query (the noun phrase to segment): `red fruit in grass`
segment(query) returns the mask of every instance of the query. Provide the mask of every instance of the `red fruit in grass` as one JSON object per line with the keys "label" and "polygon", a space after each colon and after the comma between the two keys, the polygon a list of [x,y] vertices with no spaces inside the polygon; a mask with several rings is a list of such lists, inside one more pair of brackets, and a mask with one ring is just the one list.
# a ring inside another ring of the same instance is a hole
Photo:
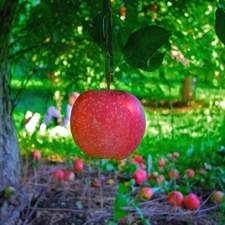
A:
{"label": "red fruit in grass", "polygon": [[177,179],[179,179],[180,175],[179,177],[179,174],[177,170],[170,170],[168,173],[168,177],[170,181],[172,178]]}
{"label": "red fruit in grass", "polygon": [[156,179],[158,185],[163,185],[163,184],[165,180],[164,175],[159,175]]}
{"label": "red fruit in grass", "polygon": [[136,150],[145,132],[146,122],[144,111],[140,101],[134,96],[126,92],[118,90],[89,90],[80,95],[75,102],[72,109],[70,122],[71,128],[71,132],[75,142],[82,152],[91,157],[113,159],[122,159],[126,158]]}
{"label": "red fruit in grass", "polygon": [[151,188],[149,187],[144,187],[140,189],[139,194],[138,193],[139,198],[147,200],[151,199],[153,195],[153,192]]}
{"label": "red fruit in grass", "polygon": [[135,179],[135,183],[137,184],[141,184],[142,183],[146,180],[147,176],[147,172],[144,170],[137,170],[134,172],[133,179]]}
{"label": "red fruit in grass", "polygon": [[41,153],[37,150],[33,150],[31,154],[33,158],[35,161],[39,161],[41,158]]}
{"label": "red fruit in grass", "polygon": [[193,210],[197,209],[200,205],[200,200],[196,194],[192,193],[188,195],[184,198],[183,203],[183,205],[188,209]]}
{"label": "red fruit in grass", "polygon": [[166,162],[167,161],[163,158],[161,158],[158,160],[158,164],[161,166],[165,166]]}
{"label": "red fruit in grass", "polygon": [[141,163],[145,162],[144,161],[142,156],[140,155],[136,155],[135,158],[136,162]]}
{"label": "red fruit in grass", "polygon": [[59,180],[63,180],[65,178],[65,174],[64,171],[60,170],[58,170],[54,172],[53,175],[54,179]]}
{"label": "red fruit in grass", "polygon": [[193,179],[195,173],[193,169],[188,169],[186,172],[186,174],[189,179]]}
{"label": "red fruit in grass", "polygon": [[183,194],[181,192],[177,191],[173,191],[168,195],[168,199],[167,197],[169,203],[170,203],[171,206],[181,206],[183,202]]}
{"label": "red fruit in grass", "polygon": [[84,165],[83,164],[83,160],[79,158],[78,158],[74,160],[74,169],[77,171],[81,171],[83,169]]}

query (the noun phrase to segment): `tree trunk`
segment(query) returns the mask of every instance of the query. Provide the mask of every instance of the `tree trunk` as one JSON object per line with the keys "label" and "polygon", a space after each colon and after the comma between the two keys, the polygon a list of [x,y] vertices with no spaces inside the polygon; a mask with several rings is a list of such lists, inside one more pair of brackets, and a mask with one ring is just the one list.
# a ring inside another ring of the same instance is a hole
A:
{"label": "tree trunk", "polygon": [[194,98],[194,94],[197,81],[197,79],[191,76],[186,76],[182,84],[181,91],[181,99],[182,103],[189,105]]}
{"label": "tree trunk", "polygon": [[[15,11],[17,4],[17,0],[1,0],[0,7],[0,191],[3,191],[6,187],[13,186],[17,189],[19,185],[21,180],[22,170],[22,163],[17,140],[16,136],[14,123],[12,117],[12,109],[10,97],[9,93],[8,72],[9,41],[12,22]],[[24,200],[19,190],[8,199],[2,199],[0,202],[0,225],[10,225],[14,224],[14,219],[19,217],[19,209],[23,204],[19,204]],[[17,202],[15,205],[15,201]]]}

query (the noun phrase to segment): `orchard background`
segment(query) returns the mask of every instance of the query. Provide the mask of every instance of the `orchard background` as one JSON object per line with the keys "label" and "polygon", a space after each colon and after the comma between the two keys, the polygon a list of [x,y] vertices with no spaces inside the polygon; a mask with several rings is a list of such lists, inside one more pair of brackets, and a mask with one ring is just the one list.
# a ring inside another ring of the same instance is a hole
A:
{"label": "orchard background", "polygon": [[[197,0],[181,1],[144,1],[137,0],[111,1],[109,36],[110,71],[111,79],[110,86],[111,90],[121,89],[135,95],[143,105],[147,121],[147,125],[144,137],[134,154],[124,161],[91,159],[81,153],[70,135],[66,136],[51,133],[51,128],[44,135],[40,135],[38,125],[34,132],[27,132],[23,125],[27,110],[41,114],[40,123],[48,106],[56,104],[55,93],[60,94],[62,113],[69,93],[73,91],[83,92],[92,89],[107,89],[106,62],[102,19],[106,12],[104,4],[108,1],[52,0],[3,0],[0,4],[0,137],[0,224],[153,224],[225,224],[224,211],[224,199],[219,203],[212,200],[213,192],[218,191],[225,192],[225,119],[224,77],[225,55],[225,26],[224,1]],[[184,197],[191,193],[195,193],[200,198],[201,205],[192,211],[183,205],[174,207],[169,204],[167,197],[174,190],[181,192]],[[147,178],[138,183],[134,172],[141,169],[146,170]],[[150,187],[152,192],[146,199],[141,191],[143,187]],[[64,172],[72,171],[74,174],[59,178],[61,173],[54,174],[60,169]],[[41,154],[41,159],[34,160],[31,153],[37,149]],[[171,179],[170,170],[177,171],[179,176]],[[189,178],[188,169],[194,172],[194,178]],[[82,160],[80,164],[76,164],[77,159]],[[147,33],[140,33],[144,28]],[[129,43],[129,37],[133,37]]]}

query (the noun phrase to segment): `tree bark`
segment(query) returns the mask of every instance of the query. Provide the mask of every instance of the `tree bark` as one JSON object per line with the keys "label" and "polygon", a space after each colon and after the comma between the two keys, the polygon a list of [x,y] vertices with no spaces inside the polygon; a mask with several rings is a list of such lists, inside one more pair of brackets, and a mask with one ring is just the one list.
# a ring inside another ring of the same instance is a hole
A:
{"label": "tree bark", "polygon": [[[13,16],[17,5],[18,0],[1,0],[0,7],[0,191],[3,191],[6,187],[13,186],[17,189],[19,185],[21,180],[22,170],[22,163],[19,149],[16,135],[15,128],[12,116],[12,108],[9,91],[8,74],[9,41],[11,28],[13,20]],[[0,203],[0,224],[3,225],[14,224],[14,220],[19,216],[19,209],[24,204],[20,201],[24,201],[23,196],[19,190],[8,199],[3,199]],[[15,200],[17,203],[15,206]]]}

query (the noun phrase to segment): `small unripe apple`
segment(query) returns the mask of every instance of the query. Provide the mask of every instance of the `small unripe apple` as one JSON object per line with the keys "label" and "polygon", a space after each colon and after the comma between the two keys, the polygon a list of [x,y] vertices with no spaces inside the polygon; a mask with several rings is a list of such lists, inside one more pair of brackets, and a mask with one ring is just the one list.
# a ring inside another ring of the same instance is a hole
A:
{"label": "small unripe apple", "polygon": [[99,179],[98,178],[94,178],[91,183],[91,186],[94,187],[100,187],[101,184]]}
{"label": "small unripe apple", "polygon": [[186,172],[186,174],[189,179],[193,179],[195,173],[193,169],[188,169]]}
{"label": "small unripe apple", "polygon": [[143,170],[147,168],[147,167],[144,163],[140,163],[137,165],[139,165],[142,170],[143,168]]}
{"label": "small unripe apple", "polygon": [[65,180],[70,181],[74,180],[75,179],[75,175],[73,171],[66,171],[65,174]]}
{"label": "small unripe apple", "polygon": [[181,206],[183,202],[183,194],[181,192],[177,191],[173,191],[168,195],[168,199],[167,197],[169,203],[170,203],[171,206]]}
{"label": "small unripe apple", "polygon": [[82,152],[83,152],[90,157],[112,159],[124,159],[131,155],[137,148],[141,141],[145,131],[146,121],[143,108],[139,100],[134,96],[126,92],[118,90],[90,90],[81,94],[74,103],[72,110],[70,123],[72,136],[75,142]]}
{"label": "small unripe apple", "polygon": [[179,157],[181,155],[177,152],[175,152],[174,151],[173,156],[175,159]]}
{"label": "small unripe apple", "polygon": [[41,159],[41,155],[40,151],[36,150],[33,150],[31,154],[33,158],[35,161],[39,161]]}
{"label": "small unripe apple", "polygon": [[152,198],[153,194],[153,192],[151,188],[149,187],[144,187],[140,189],[139,194],[138,193],[139,198],[146,200],[148,200]]}
{"label": "small unripe apple", "polygon": [[188,209],[193,210],[197,209],[200,205],[200,200],[196,194],[192,193],[190,194],[189,194],[185,197],[183,201],[183,205]]}
{"label": "small unripe apple", "polygon": [[77,171],[81,171],[83,169],[84,165],[83,164],[83,160],[80,158],[78,158],[74,160],[74,169]]}
{"label": "small unripe apple", "polygon": [[64,171],[60,170],[58,170],[53,173],[53,178],[57,180],[63,180],[65,178],[65,174]]}
{"label": "small unripe apple", "polygon": [[11,194],[16,192],[16,189],[14,187],[10,186],[6,188],[5,188],[4,192],[4,196],[5,198],[9,198],[11,195]]}
{"label": "small unripe apple", "polygon": [[223,202],[224,193],[221,191],[215,191],[212,196],[212,198],[211,198],[213,202],[220,204]]}

